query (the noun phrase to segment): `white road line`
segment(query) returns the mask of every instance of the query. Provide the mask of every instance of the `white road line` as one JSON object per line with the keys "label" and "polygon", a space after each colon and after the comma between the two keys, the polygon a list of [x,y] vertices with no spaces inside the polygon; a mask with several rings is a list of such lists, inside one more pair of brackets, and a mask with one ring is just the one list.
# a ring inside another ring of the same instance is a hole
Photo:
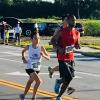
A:
{"label": "white road line", "polygon": [[0,55],[1,59],[3,57],[12,57],[12,55]]}
{"label": "white road line", "polygon": [[100,75],[98,74],[89,73],[83,72],[76,72],[77,74],[81,74],[91,76],[96,77],[100,77]]}
{"label": "white road line", "polygon": [[0,52],[1,53],[12,55],[17,56],[21,56],[21,53],[17,53],[9,51],[10,52]]}
{"label": "white road line", "polygon": [[[79,71],[75,73],[80,74],[91,76],[96,77],[100,77],[100,75],[98,74],[91,73],[83,72],[79,72]],[[1,60],[11,61],[12,62],[21,63],[22,64],[24,62],[14,60],[3,58],[0,57]],[[45,67],[46,67],[46,66],[45,65]],[[47,67],[48,69],[48,66]]]}
{"label": "white road line", "polygon": [[[21,61],[14,60],[10,59],[5,59],[7,58],[0,57],[1,60],[11,61],[12,62],[24,64],[22,65],[25,66],[25,64]],[[48,66],[44,65],[41,66],[44,68],[48,68]]]}
{"label": "white road line", "polygon": [[[29,76],[25,73],[21,73],[23,72],[15,71],[17,72],[5,73],[6,75],[17,76]],[[50,73],[40,73],[40,75],[48,75]],[[54,76],[59,76],[59,73],[54,73]],[[75,78],[80,79],[78,78],[83,78],[79,76],[75,76]]]}
{"label": "white road line", "polygon": [[2,45],[1,47],[5,49],[6,48],[12,50],[10,49],[14,50],[18,49],[16,50],[22,50],[22,48],[20,47],[8,46]]}
{"label": "white road line", "polygon": [[0,57],[1,60],[4,60],[14,62],[18,63],[22,63],[24,62],[13,60]]}
{"label": "white road line", "polygon": [[[5,54],[17,56],[21,56],[21,52],[18,53],[9,51],[7,52],[0,52],[0,53],[4,53]],[[50,53],[50,56],[55,57],[56,57],[56,54],[54,53]]]}

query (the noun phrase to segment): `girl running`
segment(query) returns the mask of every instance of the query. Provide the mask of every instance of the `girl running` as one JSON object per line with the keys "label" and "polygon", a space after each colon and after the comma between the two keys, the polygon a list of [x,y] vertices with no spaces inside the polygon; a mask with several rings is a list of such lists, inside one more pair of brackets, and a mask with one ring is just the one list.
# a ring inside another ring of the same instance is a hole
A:
{"label": "girl running", "polygon": [[[24,93],[19,96],[20,98],[20,100],[25,100],[25,97],[27,93],[30,88],[31,84],[35,81],[35,85],[34,86],[32,100],[35,100],[36,96],[36,93],[40,85],[41,81],[41,79],[38,74],[40,72],[41,62],[41,58],[43,57],[47,59],[48,61],[50,58],[50,57],[46,50],[43,46],[40,46],[40,37],[36,30],[35,31],[31,36],[31,38],[32,44],[30,45],[25,47],[22,51],[22,59],[24,63],[27,63],[27,66],[25,70],[26,70],[26,72],[29,76],[29,80],[27,81],[27,85],[26,85]],[[26,60],[25,55],[24,55],[27,50],[28,50],[28,60]]]}

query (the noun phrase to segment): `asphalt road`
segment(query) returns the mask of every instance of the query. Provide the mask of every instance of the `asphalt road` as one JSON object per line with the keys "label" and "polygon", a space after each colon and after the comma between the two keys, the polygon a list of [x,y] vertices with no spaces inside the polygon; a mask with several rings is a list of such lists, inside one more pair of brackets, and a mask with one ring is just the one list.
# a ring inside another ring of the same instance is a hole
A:
{"label": "asphalt road", "polygon": [[[18,100],[18,95],[23,92],[24,89],[22,86],[25,85],[27,81],[28,77],[24,69],[25,65],[22,63],[21,58],[21,52],[22,48],[9,46],[0,45],[0,100],[8,99],[11,100]],[[98,58],[90,57],[86,57],[80,54],[75,54],[75,62],[76,76],[73,80],[70,85],[76,89],[76,90],[77,91],[68,97],[74,98],[78,98],[78,100],[100,100],[100,59]],[[42,66],[40,76],[42,78],[43,82],[40,87],[38,92],[38,96],[36,97],[41,98],[37,100],[50,100],[49,98],[45,98],[51,96],[51,93],[49,96],[49,92],[50,93],[53,92],[53,89],[56,77],[57,78],[59,78],[59,74],[57,71],[52,79],[51,80],[48,76],[48,72],[47,70],[48,66],[54,67],[54,66],[58,65],[57,60],[56,58],[51,57],[50,61],[47,61],[43,59],[42,64]],[[27,96],[27,98],[30,98],[32,94],[32,90],[30,90],[30,92]],[[67,92],[63,95],[67,96]],[[48,93],[48,94],[46,94],[44,93]],[[66,100],[68,99],[63,99]],[[21,86],[19,85],[23,85]],[[70,98],[69,100],[71,100]],[[51,54],[52,56],[52,53]]]}

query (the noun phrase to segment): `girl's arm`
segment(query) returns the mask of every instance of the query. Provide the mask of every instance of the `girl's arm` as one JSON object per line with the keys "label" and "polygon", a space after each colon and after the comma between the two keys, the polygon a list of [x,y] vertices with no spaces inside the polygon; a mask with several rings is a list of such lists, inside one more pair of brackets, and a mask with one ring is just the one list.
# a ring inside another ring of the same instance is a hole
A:
{"label": "girl's arm", "polygon": [[44,47],[42,45],[41,49],[41,53],[42,57],[46,58],[48,61],[50,58],[50,56]]}
{"label": "girl's arm", "polygon": [[22,57],[23,63],[27,63],[27,61],[25,57],[25,52],[28,50],[29,46],[26,46],[22,51]]}

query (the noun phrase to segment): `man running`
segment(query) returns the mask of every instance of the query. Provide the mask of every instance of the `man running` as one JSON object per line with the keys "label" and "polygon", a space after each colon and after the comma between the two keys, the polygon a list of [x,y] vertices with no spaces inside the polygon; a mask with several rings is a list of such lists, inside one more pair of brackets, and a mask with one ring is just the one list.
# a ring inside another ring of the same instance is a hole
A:
{"label": "man running", "polygon": [[62,84],[61,89],[56,99],[57,100],[61,100],[61,97],[69,85],[69,84],[73,78],[74,76],[74,70],[73,66],[74,58],[73,48],[76,47],[74,48],[79,49],[80,47],[79,43],[78,43],[80,35],[80,33],[74,28],[75,24],[76,17],[73,15],[67,15],[63,17],[63,18],[64,23],[67,23],[67,27],[66,25],[62,25],[64,26],[60,28],[58,32],[57,30],[57,34],[54,35],[51,41],[51,42],[57,51],[57,56],[59,64],[59,70],[61,79],[60,81],[56,81],[56,85],[59,89],[61,82]]}

